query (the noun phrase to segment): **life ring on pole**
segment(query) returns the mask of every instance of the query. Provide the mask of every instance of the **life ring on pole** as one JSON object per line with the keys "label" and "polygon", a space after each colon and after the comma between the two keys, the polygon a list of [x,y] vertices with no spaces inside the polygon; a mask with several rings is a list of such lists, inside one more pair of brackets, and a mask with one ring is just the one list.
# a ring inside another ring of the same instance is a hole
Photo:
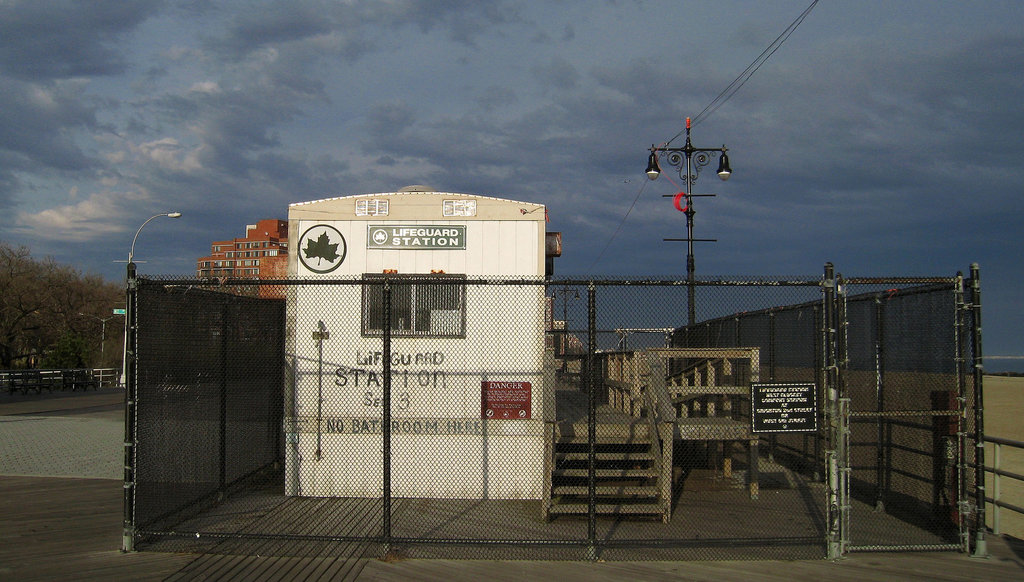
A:
{"label": "life ring on pole", "polygon": [[681,206],[681,199],[686,196],[685,192],[680,191],[674,198],[674,205],[677,210],[681,212],[686,212],[689,206],[688,199],[686,206]]}

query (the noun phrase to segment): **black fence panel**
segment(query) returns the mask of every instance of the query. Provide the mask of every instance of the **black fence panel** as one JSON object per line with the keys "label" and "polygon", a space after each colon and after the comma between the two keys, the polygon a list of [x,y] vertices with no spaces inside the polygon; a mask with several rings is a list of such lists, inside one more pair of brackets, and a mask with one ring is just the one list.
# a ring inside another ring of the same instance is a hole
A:
{"label": "black fence panel", "polygon": [[182,520],[223,499],[232,487],[252,487],[279,472],[283,446],[281,416],[285,375],[283,352],[285,302],[281,299],[250,297],[230,292],[159,283],[142,279],[138,287],[137,362],[135,384],[136,401],[135,516],[137,527],[142,531],[183,524]]}
{"label": "black fence panel", "polygon": [[137,280],[133,393],[131,510],[125,532],[140,549],[302,556],[396,556],[437,558],[667,560],[820,558],[856,549],[961,549],[973,515],[965,499],[974,486],[967,460],[973,398],[971,318],[960,279],[847,280],[836,283],[818,278],[695,281],[697,324],[686,326],[690,290],[686,281],[477,280],[450,274],[403,276],[384,274],[351,279],[255,281]]}

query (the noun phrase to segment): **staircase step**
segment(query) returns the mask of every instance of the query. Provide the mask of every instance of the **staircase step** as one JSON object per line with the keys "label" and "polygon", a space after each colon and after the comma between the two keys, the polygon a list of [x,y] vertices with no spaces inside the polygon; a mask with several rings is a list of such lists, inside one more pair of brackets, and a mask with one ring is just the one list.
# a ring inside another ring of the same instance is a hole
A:
{"label": "staircase step", "polygon": [[[595,453],[595,459],[599,461],[653,461],[655,458],[654,454],[646,451],[642,452],[636,451],[630,452],[599,452]],[[555,456],[557,461],[563,460],[568,461],[588,460],[589,456],[587,452],[558,452],[556,449]]]}
{"label": "staircase step", "polygon": [[[652,432],[649,423],[644,419],[637,419],[628,423],[599,422],[595,428],[595,437],[598,442],[620,442],[624,440],[630,442],[650,442]],[[578,439],[582,442],[586,442],[589,433],[589,429],[586,423],[572,423],[563,421],[556,424],[556,430],[555,434],[556,440],[567,439]],[[656,439],[658,434],[654,433]]]}
{"label": "staircase step", "polygon": [[[604,515],[620,515],[624,514],[641,515],[664,515],[664,509],[660,504],[650,503],[645,503],[641,504],[595,504],[596,513]],[[584,514],[588,513],[588,505],[585,503],[573,503],[571,504],[556,504],[551,506],[548,510],[550,514]]]}
{"label": "staircase step", "polygon": [[[595,469],[595,476],[598,478],[657,478],[661,472],[654,469]],[[584,478],[588,477],[588,469],[555,469],[552,476],[559,477],[580,477]]]}
{"label": "staircase step", "polygon": [[[612,485],[599,485],[594,488],[597,495],[613,495],[643,497],[657,497],[660,493],[660,488],[656,486]],[[555,486],[552,491],[553,495],[589,495],[588,486]]]}
{"label": "staircase step", "polygon": [[[609,445],[624,445],[647,446],[651,446],[651,441],[649,437],[625,436],[599,436],[596,441],[596,446]],[[587,435],[581,436],[563,436],[556,439],[556,445],[560,444],[571,445],[586,445],[589,443]]]}

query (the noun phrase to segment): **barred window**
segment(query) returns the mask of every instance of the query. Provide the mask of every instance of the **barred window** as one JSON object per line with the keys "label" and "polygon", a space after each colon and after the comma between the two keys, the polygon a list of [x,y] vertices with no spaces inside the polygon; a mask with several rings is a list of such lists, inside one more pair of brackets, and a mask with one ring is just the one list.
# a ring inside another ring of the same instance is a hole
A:
{"label": "barred window", "polygon": [[365,274],[362,297],[362,335],[367,336],[383,335],[384,319],[383,290],[382,280],[387,277],[391,284],[391,334],[396,337],[465,337],[465,276],[453,275],[425,275]]}
{"label": "barred window", "polygon": [[356,216],[387,216],[389,213],[389,201],[377,199],[365,199],[356,201]]}

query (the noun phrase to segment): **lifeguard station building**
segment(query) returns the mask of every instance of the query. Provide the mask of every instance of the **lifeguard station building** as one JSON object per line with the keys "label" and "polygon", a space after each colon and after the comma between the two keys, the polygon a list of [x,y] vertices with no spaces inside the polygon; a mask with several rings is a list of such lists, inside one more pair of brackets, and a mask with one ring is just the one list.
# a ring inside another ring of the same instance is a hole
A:
{"label": "lifeguard station building", "polygon": [[382,414],[384,374],[382,278],[388,279],[391,296],[391,489],[394,496],[437,498],[541,499],[544,486],[545,419],[554,419],[554,399],[543,376],[545,309],[544,285],[480,285],[472,281],[506,279],[542,281],[545,273],[545,206],[476,195],[439,192],[418,185],[395,192],[347,196],[293,204],[289,207],[289,275],[301,279],[323,279],[325,284],[298,285],[288,297],[288,355],[293,376],[286,394],[286,484],[288,495],[378,497],[382,491]]}

